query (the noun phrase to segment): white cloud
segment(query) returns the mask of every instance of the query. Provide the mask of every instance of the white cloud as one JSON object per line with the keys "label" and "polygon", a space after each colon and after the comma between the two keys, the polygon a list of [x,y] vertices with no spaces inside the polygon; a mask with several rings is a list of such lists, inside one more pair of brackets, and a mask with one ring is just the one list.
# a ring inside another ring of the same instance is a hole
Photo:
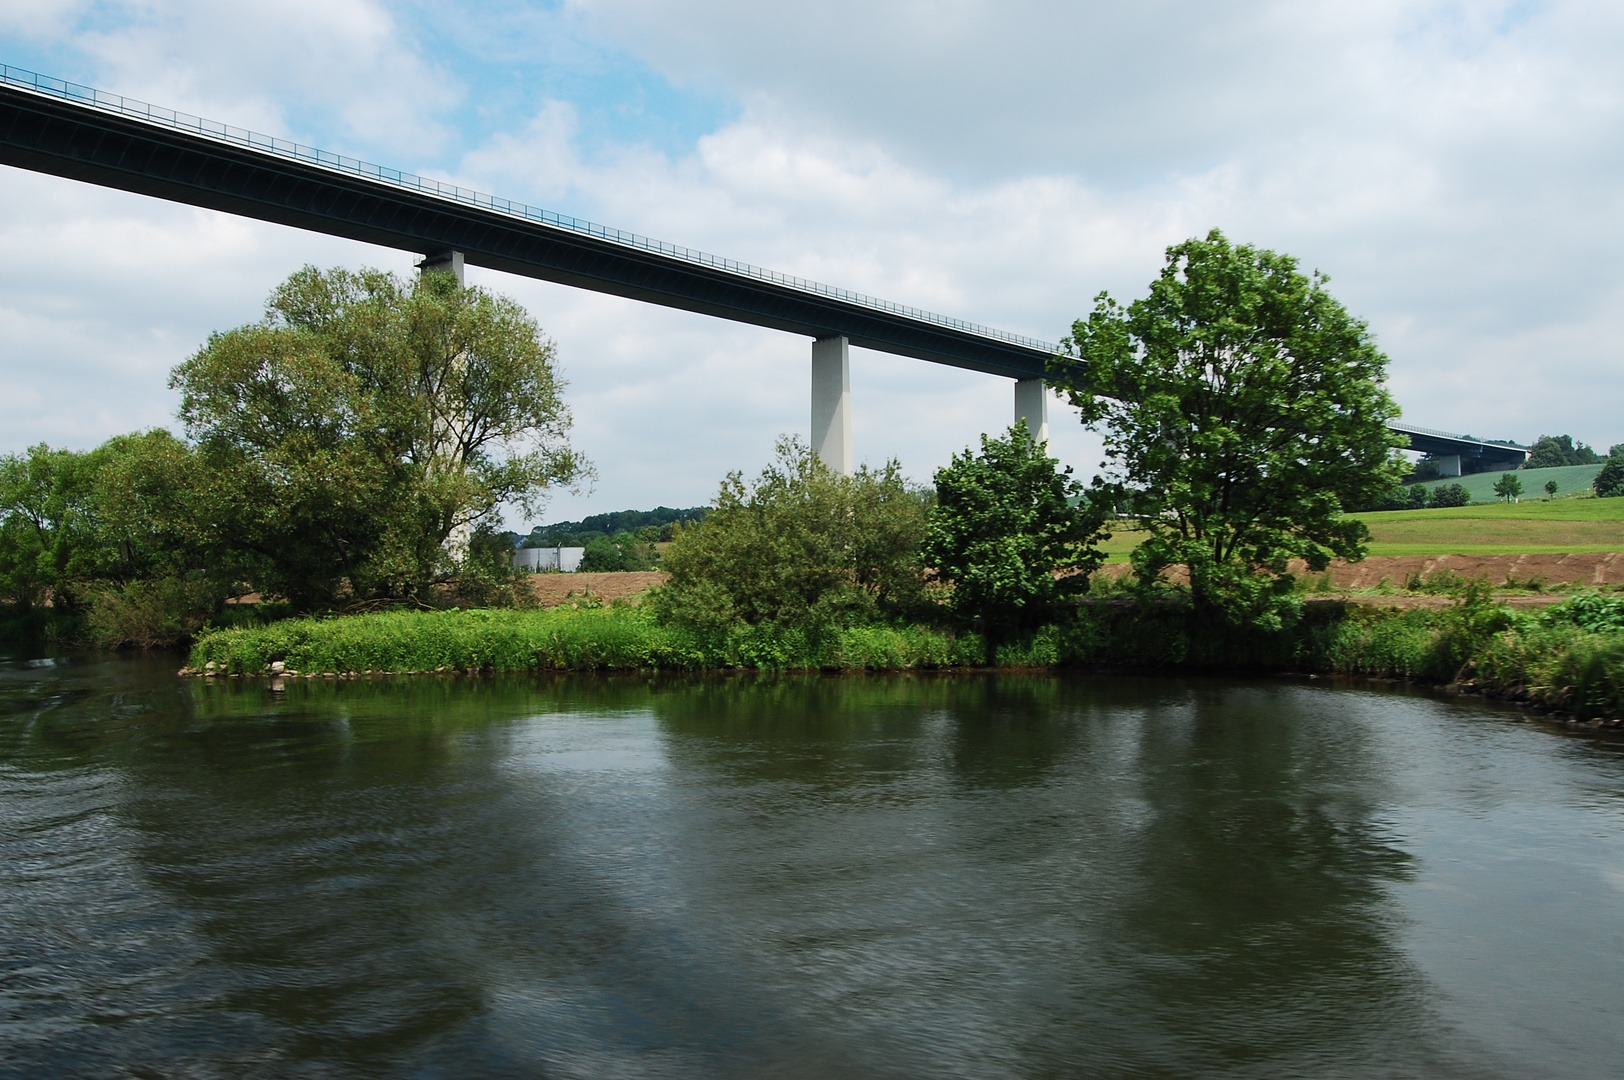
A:
{"label": "white cloud", "polygon": [[[1393,359],[1392,388],[1413,421],[1511,439],[1564,430],[1593,443],[1624,441],[1620,241],[1624,15],[1606,3],[1088,4],[775,5],[709,0],[673,7],[640,0],[577,0],[566,13],[680,81],[729,90],[742,112],[676,157],[581,130],[592,103],[556,97],[501,123],[449,171],[458,182],[691,246],[1035,336],[1057,338],[1104,287],[1123,299],[1142,294],[1168,244],[1219,225],[1232,237],[1289,252],[1333,277],[1332,291],[1371,326]],[[0,376],[14,393],[0,410],[8,450],[39,438],[80,446],[168,413],[161,376],[210,330],[252,319],[273,284],[305,261],[409,268],[409,257],[5,171],[0,174]],[[561,343],[582,446],[601,466],[597,497],[559,502],[557,513],[704,500],[724,470],[764,462],[776,433],[806,430],[808,343],[794,337],[474,270],[471,278],[521,298]],[[331,109],[352,129],[402,148],[391,164],[424,170],[450,136],[438,126],[481,57],[436,51],[433,65],[390,11],[356,0],[228,14],[186,0],[132,10],[128,25],[66,23],[121,80],[109,88],[272,129],[299,109]],[[899,358],[853,353],[858,455],[900,458],[918,479],[1010,414],[1008,383]],[[1093,443],[1058,406],[1051,422],[1063,457],[1092,467]]]}
{"label": "white cloud", "polygon": [[422,154],[454,139],[440,115],[463,97],[460,83],[445,67],[425,60],[385,6],[372,0],[262,0],[224,4],[208,0],[112,0],[98,5],[57,4],[51,15],[16,20],[15,27],[25,38],[48,39],[82,53],[96,83],[130,97],[286,137],[310,137],[297,127],[306,114],[331,119],[330,132],[382,149]]}

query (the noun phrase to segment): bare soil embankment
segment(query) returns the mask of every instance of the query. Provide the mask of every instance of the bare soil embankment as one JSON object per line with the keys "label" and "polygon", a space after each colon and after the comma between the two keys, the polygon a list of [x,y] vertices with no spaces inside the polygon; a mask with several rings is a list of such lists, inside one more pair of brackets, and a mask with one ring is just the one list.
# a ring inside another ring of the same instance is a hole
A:
{"label": "bare soil embankment", "polygon": [[669,575],[661,571],[637,571],[633,572],[587,572],[534,574],[527,577],[533,593],[543,607],[552,607],[591,598],[605,603],[634,597],[668,580]]}
{"label": "bare soil embankment", "polygon": [[[1466,580],[1484,578],[1493,586],[1603,586],[1624,584],[1624,552],[1559,554],[1392,556],[1373,556],[1354,564],[1335,560],[1328,569],[1330,589],[1336,593],[1354,593],[1387,585],[1400,589],[1416,575],[1425,578],[1446,571]],[[535,574],[528,579],[534,594],[545,608],[590,598],[605,603],[637,596],[668,580],[669,574],[658,571]],[[1422,595],[1347,596],[1342,598],[1357,602],[1401,607],[1442,605],[1454,602],[1450,597]],[[1562,600],[1562,594],[1534,594],[1501,596],[1511,606],[1544,606]],[[1116,578],[1130,570],[1125,562],[1103,566],[1100,572]],[[1308,573],[1300,561],[1291,567],[1299,576]],[[1180,580],[1180,571],[1169,576]]]}
{"label": "bare soil embankment", "polygon": [[[1416,575],[1423,579],[1446,572],[1463,579],[1485,579],[1496,589],[1563,586],[1603,586],[1624,584],[1624,552],[1554,554],[1371,556],[1358,563],[1334,560],[1328,569],[1330,591],[1338,599],[1359,603],[1402,608],[1444,606],[1455,602],[1455,598],[1439,595],[1357,595],[1360,591],[1380,589],[1384,584],[1401,590]],[[1514,607],[1542,607],[1565,600],[1565,594],[1529,592],[1496,597],[1500,601]],[[1116,578],[1126,574],[1131,567],[1121,563],[1104,565],[1100,572]],[[1290,564],[1294,574],[1316,578],[1299,559]],[[1176,582],[1187,582],[1187,573],[1177,567],[1167,575]]]}

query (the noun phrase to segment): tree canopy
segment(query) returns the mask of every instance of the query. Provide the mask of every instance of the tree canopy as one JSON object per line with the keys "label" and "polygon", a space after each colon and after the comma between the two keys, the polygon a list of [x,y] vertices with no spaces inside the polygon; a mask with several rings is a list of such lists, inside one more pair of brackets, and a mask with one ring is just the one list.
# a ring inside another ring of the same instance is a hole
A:
{"label": "tree canopy", "polygon": [[1531,448],[1523,467],[1528,469],[1594,464],[1605,460],[1594,449],[1582,442],[1575,442],[1569,434],[1557,436],[1541,435]]}
{"label": "tree canopy", "polygon": [[1326,276],[1301,274],[1291,257],[1231,242],[1216,230],[1167,249],[1164,269],[1145,297],[1124,307],[1102,292],[1089,316],[1076,322],[1062,349],[1069,361],[1082,361],[1085,376],[1068,375],[1073,364],[1055,366],[1085,424],[1103,429],[1110,478],[1141,493],[1138,517],[1150,536],[1132,554],[1137,574],[1150,581],[1174,564],[1187,564],[1196,602],[1239,618],[1278,623],[1288,560],[1296,556],[1318,571],[1333,557],[1362,558],[1368,538],[1365,526],[1342,511],[1381,501],[1406,470],[1394,450],[1401,442],[1385,426],[1399,411],[1383,385],[1386,362],[1367,329],[1328,293]]}
{"label": "tree canopy", "polygon": [[461,552],[447,549],[447,538],[491,523],[504,501],[535,510],[552,487],[576,484],[590,469],[567,443],[570,417],[562,401],[554,347],[518,304],[436,273],[405,282],[385,273],[306,268],[275,290],[262,321],[217,335],[173,372],[171,383],[182,395],[180,415],[204,462],[204,479],[221,536],[234,553],[242,577],[303,607],[320,605],[346,586],[354,596],[406,597],[453,573]]}
{"label": "tree canopy", "polygon": [[1053,617],[1060,602],[1087,590],[1090,575],[1104,560],[1097,543],[1104,538],[1105,509],[1082,500],[1082,487],[1031,436],[1023,420],[999,438],[982,435],[980,454],[967,450],[935,473],[936,497],[921,550],[922,559],[951,590],[947,604],[961,622],[982,630],[990,646]]}
{"label": "tree canopy", "polygon": [[1523,486],[1520,478],[1514,472],[1505,472],[1493,485],[1494,494],[1505,501],[1510,502],[1520,497],[1523,491]]}
{"label": "tree canopy", "polygon": [[713,505],[699,524],[680,526],[661,566],[672,576],[651,601],[660,617],[701,627],[720,627],[736,621],[748,624],[810,627],[851,624],[908,611],[921,600],[923,588],[917,554],[926,516],[925,503],[908,487],[895,460],[876,470],[863,465],[850,477],[833,473],[797,437],[780,438],[775,459],[751,484],[736,470],[724,480]]}

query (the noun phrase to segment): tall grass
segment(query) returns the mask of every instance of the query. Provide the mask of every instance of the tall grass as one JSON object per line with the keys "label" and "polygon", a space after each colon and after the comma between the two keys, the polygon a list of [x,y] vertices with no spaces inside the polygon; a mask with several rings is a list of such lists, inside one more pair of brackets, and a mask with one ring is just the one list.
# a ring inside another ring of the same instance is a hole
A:
{"label": "tall grass", "polygon": [[[1210,625],[1180,602],[1086,604],[1071,617],[996,649],[996,664],[1005,667],[1106,667],[1244,672],[1295,671],[1353,674],[1443,683],[1466,682],[1493,693],[1589,716],[1624,717],[1624,631],[1611,628],[1618,614],[1589,597],[1571,601],[1537,617],[1516,613],[1471,593],[1463,602],[1448,608],[1395,611],[1360,605],[1308,604],[1298,624],[1285,631],[1265,632]],[[194,670],[247,675],[266,674],[277,660],[289,671],[307,675],[358,672],[788,669],[901,670],[982,666],[987,652],[980,638],[925,626],[745,627],[706,632],[659,624],[644,610],[625,605],[599,609],[390,612],[339,618],[286,620],[264,626],[206,631],[194,645],[188,665]]]}
{"label": "tall grass", "polygon": [[744,626],[708,633],[660,624],[638,607],[617,606],[597,609],[471,610],[428,612],[387,612],[339,618],[286,620],[261,627],[205,632],[191,649],[190,668],[240,674],[264,674],[276,660],[297,673],[572,670],[751,668],[848,668],[884,670],[963,664],[981,646],[925,627],[870,626],[825,630]]}

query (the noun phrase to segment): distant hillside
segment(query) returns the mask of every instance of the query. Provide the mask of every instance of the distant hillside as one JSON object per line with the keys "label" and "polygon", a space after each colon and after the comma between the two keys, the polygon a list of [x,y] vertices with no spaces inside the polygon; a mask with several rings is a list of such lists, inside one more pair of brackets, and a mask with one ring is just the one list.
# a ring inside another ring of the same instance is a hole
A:
{"label": "distant hillside", "polygon": [[637,534],[641,530],[655,530],[661,535],[639,539],[666,539],[673,524],[701,521],[706,513],[706,507],[675,509],[661,506],[650,510],[626,510],[587,516],[579,521],[563,521],[533,528],[520,545],[526,547],[577,546],[597,537],[611,537],[625,533]]}
{"label": "distant hillside", "polygon": [[[1593,464],[1517,470],[1515,474],[1523,484],[1523,499],[1545,498],[1544,484],[1551,479],[1558,482],[1558,496],[1580,492],[1591,488],[1595,477],[1602,465]],[[1492,488],[1503,474],[1502,470],[1424,482],[1429,490],[1438,486],[1459,483],[1465,488],[1474,502],[1498,502]]]}

